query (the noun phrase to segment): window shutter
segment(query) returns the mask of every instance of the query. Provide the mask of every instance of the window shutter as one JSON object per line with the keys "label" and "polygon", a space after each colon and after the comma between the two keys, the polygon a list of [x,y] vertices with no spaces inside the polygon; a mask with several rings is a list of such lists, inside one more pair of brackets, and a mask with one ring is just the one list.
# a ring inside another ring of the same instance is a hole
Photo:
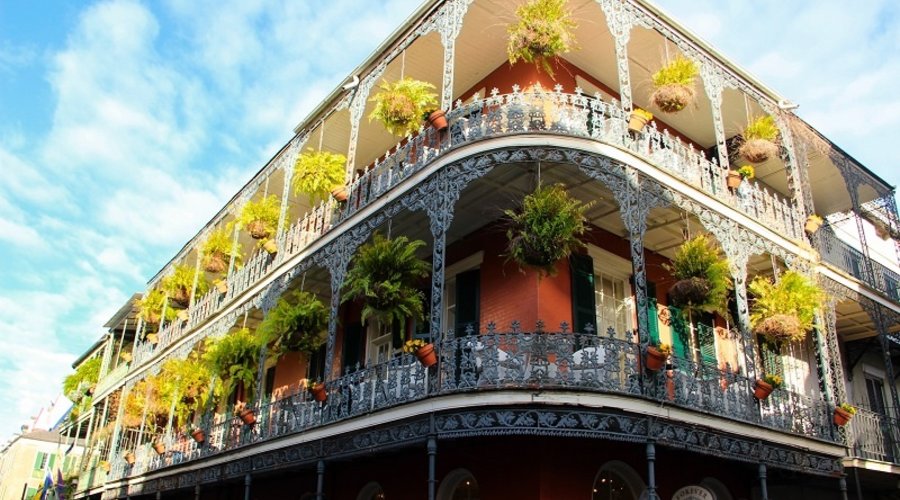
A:
{"label": "window shutter", "polygon": [[36,457],[33,469],[35,470],[39,470],[43,468],[43,462],[45,455],[45,453],[41,452],[36,453]]}
{"label": "window shutter", "polygon": [[690,351],[690,332],[688,323],[685,318],[682,311],[678,308],[673,306],[669,306],[670,316],[670,326],[672,334],[672,344],[674,356],[683,359],[691,360],[692,358]]}
{"label": "window shutter", "polygon": [[[597,330],[595,277],[593,271],[593,260],[589,255],[577,254],[571,254],[569,260],[571,272],[573,319],[573,332],[578,333],[585,333],[585,327],[589,324]],[[602,335],[606,332],[596,331],[598,335]]]}
{"label": "window shutter", "polygon": [[479,332],[480,310],[480,271],[475,269],[461,273],[456,275],[456,325],[454,325],[454,331],[458,335],[464,335],[469,325],[473,327],[473,332],[477,334]]}
{"label": "window shutter", "polygon": [[[647,312],[648,326],[650,341],[653,344],[657,344],[660,342],[659,329],[659,320],[656,290],[656,286],[654,282],[646,281],[647,295]],[[632,287],[634,286],[632,278]]]}
{"label": "window shutter", "polygon": [[356,370],[361,361],[361,347],[363,342],[362,335],[362,324],[357,322],[348,325],[344,330],[343,356],[342,363],[345,373]]}
{"label": "window shutter", "polygon": [[49,465],[48,470],[50,470],[52,471],[54,467],[56,456],[55,454],[51,454],[49,458]]}
{"label": "window shutter", "polygon": [[717,360],[715,348],[715,334],[714,327],[703,323],[697,323],[696,328],[700,352],[700,358],[702,363],[715,366],[717,365]]}

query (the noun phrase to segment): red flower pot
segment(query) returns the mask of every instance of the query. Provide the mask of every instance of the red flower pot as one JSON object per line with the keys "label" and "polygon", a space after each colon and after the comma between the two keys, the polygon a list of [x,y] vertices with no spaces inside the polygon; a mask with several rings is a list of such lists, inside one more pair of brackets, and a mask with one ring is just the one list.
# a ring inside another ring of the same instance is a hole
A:
{"label": "red flower pot", "polygon": [[320,402],[325,402],[327,398],[327,392],[324,384],[316,384],[311,387],[310,391],[312,394],[315,401]]}
{"label": "red flower pot", "polygon": [[417,350],[415,354],[419,361],[423,366],[427,368],[433,366],[437,363],[437,358],[434,347],[433,343],[428,343]]}
{"label": "red flower pot", "polygon": [[125,461],[130,465],[132,465],[136,462],[136,458],[134,454],[131,452],[127,452],[124,456]]}
{"label": "red flower pot", "polygon": [[655,347],[651,346],[647,348],[645,365],[648,370],[657,371],[661,369],[665,364],[667,357]]}
{"label": "red flower pot", "polygon": [[196,429],[191,432],[191,434],[192,438],[198,443],[202,443],[206,440],[205,431],[202,429]]}
{"label": "red flower pot", "polygon": [[843,426],[847,424],[850,420],[852,418],[852,414],[837,406],[834,411],[833,420],[835,424],[839,426]]}
{"label": "red flower pot", "polygon": [[166,450],[165,445],[161,442],[157,442],[153,444],[153,447],[157,454],[160,455],[164,454]]}
{"label": "red flower pot", "polygon": [[242,421],[246,425],[254,425],[257,421],[255,414],[253,410],[249,408],[245,408],[238,413],[238,415]]}
{"label": "red flower pot", "polygon": [[448,121],[443,110],[437,110],[428,115],[428,121],[437,131],[442,131],[448,128]]}
{"label": "red flower pot", "polygon": [[754,397],[760,400],[766,399],[770,395],[773,390],[773,386],[769,384],[762,380],[757,380],[754,386]]}

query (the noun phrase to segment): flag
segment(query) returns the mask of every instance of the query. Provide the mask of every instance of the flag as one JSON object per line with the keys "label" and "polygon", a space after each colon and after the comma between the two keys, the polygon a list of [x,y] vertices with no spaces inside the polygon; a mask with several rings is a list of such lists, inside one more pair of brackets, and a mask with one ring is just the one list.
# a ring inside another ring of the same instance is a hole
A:
{"label": "flag", "polygon": [[45,477],[44,483],[40,490],[40,500],[48,500],[47,493],[52,490],[53,485],[53,481],[50,472],[48,471]]}
{"label": "flag", "polygon": [[63,477],[60,469],[57,467],[57,480],[56,484],[57,500],[65,500],[65,487]]}
{"label": "flag", "polygon": [[66,455],[71,452],[75,444],[75,440],[73,439],[71,443],[64,453],[64,455]]}

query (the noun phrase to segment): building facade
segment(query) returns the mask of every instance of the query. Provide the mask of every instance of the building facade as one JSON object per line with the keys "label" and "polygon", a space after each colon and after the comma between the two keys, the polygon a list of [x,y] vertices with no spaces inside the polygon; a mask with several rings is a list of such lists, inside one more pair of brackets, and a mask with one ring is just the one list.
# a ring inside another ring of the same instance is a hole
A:
{"label": "building facade", "polygon": [[[148,285],[143,304],[171,277],[187,267],[193,275],[178,316],[165,301],[156,327],[130,302],[112,320],[91,408],[64,432],[87,439],[78,496],[94,498],[668,498],[896,498],[900,467],[896,374],[900,310],[898,224],[894,189],[791,113],[792,106],[644,0],[569,1],[577,47],[545,67],[508,61],[506,23],[516,17],[515,5],[495,0],[430,0],[298,126],[292,138]],[[165,418],[147,418],[154,392],[147,383],[171,360],[199,361],[210,340],[258,329],[282,300],[299,291],[317,296],[328,310],[326,342],[317,353],[273,355],[275,344],[260,350],[253,380],[180,416],[174,398]],[[364,318],[368,300],[347,300],[345,286],[361,247],[381,237],[424,241],[417,254],[431,269],[417,285],[425,300],[421,317],[388,324]],[[537,187],[557,184],[588,206],[584,246],[543,272],[518,267],[508,256],[508,216]],[[806,276],[826,292],[811,331],[794,342],[766,343],[754,331],[748,283],[759,276],[777,280],[790,271]],[[670,264],[682,242],[704,232],[727,256],[731,292],[726,313],[687,315],[672,304]],[[449,124],[444,131],[429,125],[399,139],[369,119],[380,84],[406,78],[432,83]],[[681,56],[698,68],[694,104],[678,113],[661,113],[642,131],[629,130],[630,113],[637,108],[653,110],[651,79],[657,68]],[[318,200],[293,191],[296,159],[310,149],[346,156],[346,198]],[[757,116],[771,116],[779,138],[777,153],[755,165],[756,178],[731,187],[727,174],[746,163],[738,154],[745,127]],[[245,205],[272,198],[279,209],[267,249],[255,242],[239,222]],[[233,249],[216,272],[208,271],[203,248],[215,231],[225,231]],[[410,338],[434,343],[437,363],[427,368],[400,348]],[[662,370],[648,370],[647,350],[662,341],[674,349]],[[776,373],[785,383],[764,400],[753,396],[757,379]],[[833,412],[843,402],[859,409],[846,426],[835,425]],[[234,408],[239,401],[253,410],[253,424],[244,424]],[[307,389],[316,378],[325,384],[318,399]],[[138,398],[145,402],[139,419],[128,419]],[[825,224],[816,231],[805,226],[818,213]]]}
{"label": "building facade", "polygon": [[32,497],[43,486],[48,473],[55,485],[58,479],[57,470],[66,477],[75,469],[77,459],[84,450],[81,442],[64,443],[63,437],[57,432],[38,429],[34,429],[13,438],[0,453],[0,500],[19,500]]}

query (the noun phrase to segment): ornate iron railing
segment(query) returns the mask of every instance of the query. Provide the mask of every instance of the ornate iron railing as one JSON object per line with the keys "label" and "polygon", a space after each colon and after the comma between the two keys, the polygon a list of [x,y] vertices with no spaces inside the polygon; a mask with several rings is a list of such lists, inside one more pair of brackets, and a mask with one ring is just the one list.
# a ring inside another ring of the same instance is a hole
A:
{"label": "ornate iron railing", "polygon": [[[264,402],[256,406],[258,423],[248,427],[230,413],[204,416],[206,439],[202,445],[186,436],[170,436],[165,454],[143,453],[146,462],[126,468],[120,456],[117,460],[122,474],[133,475],[329,424],[427,398],[460,393],[503,390],[558,391],[627,396],[830,442],[838,442],[841,438],[831,421],[832,408],[823,400],[782,389],[775,390],[767,399],[760,401],[753,397],[754,381],[727,367],[721,369],[709,364],[673,357],[663,371],[650,372],[643,369],[642,346],[632,341],[633,334],[618,335],[611,329],[603,335],[563,333],[522,332],[516,324],[510,333],[498,333],[491,324],[486,334],[455,337],[450,334],[438,345],[439,357],[437,366],[426,370],[412,355],[402,355],[385,362],[350,373],[329,383],[326,402],[319,403],[305,390]],[[148,443],[137,444],[131,449],[147,449]]]}
{"label": "ornate iron railing", "polygon": [[653,122],[640,133],[628,132],[628,113],[615,101],[608,102],[579,93],[569,95],[558,88],[554,91],[520,92],[516,87],[510,95],[496,93],[466,104],[459,102],[447,114],[450,125],[448,134],[429,127],[399,144],[350,181],[348,200],[340,205],[331,198],[320,203],[288,227],[280,237],[281,251],[276,259],[259,248],[243,268],[233,273],[228,280],[228,292],[223,295],[214,289],[197,299],[189,311],[189,321],[174,321],[160,331],[158,345],[141,344],[135,351],[133,366],[138,366],[205,320],[268,274],[274,264],[299,253],[339,223],[378,199],[386,192],[448,151],[483,139],[525,134],[545,134],[588,138],[624,149],[759,221],[786,237],[802,239],[802,217],[789,201],[754,182],[743,182],[736,191],[725,187],[727,170],[692,145],[666,131],[659,131]]}
{"label": "ornate iron railing", "polygon": [[900,301],[900,275],[882,264],[865,256],[862,251],[851,246],[836,235],[830,227],[826,226],[822,228],[817,232],[815,240],[822,259],[838,267],[852,276],[896,301]]}
{"label": "ornate iron railing", "polygon": [[896,463],[900,463],[900,422],[895,418],[860,407],[848,424],[848,438],[852,456],[873,460]]}

